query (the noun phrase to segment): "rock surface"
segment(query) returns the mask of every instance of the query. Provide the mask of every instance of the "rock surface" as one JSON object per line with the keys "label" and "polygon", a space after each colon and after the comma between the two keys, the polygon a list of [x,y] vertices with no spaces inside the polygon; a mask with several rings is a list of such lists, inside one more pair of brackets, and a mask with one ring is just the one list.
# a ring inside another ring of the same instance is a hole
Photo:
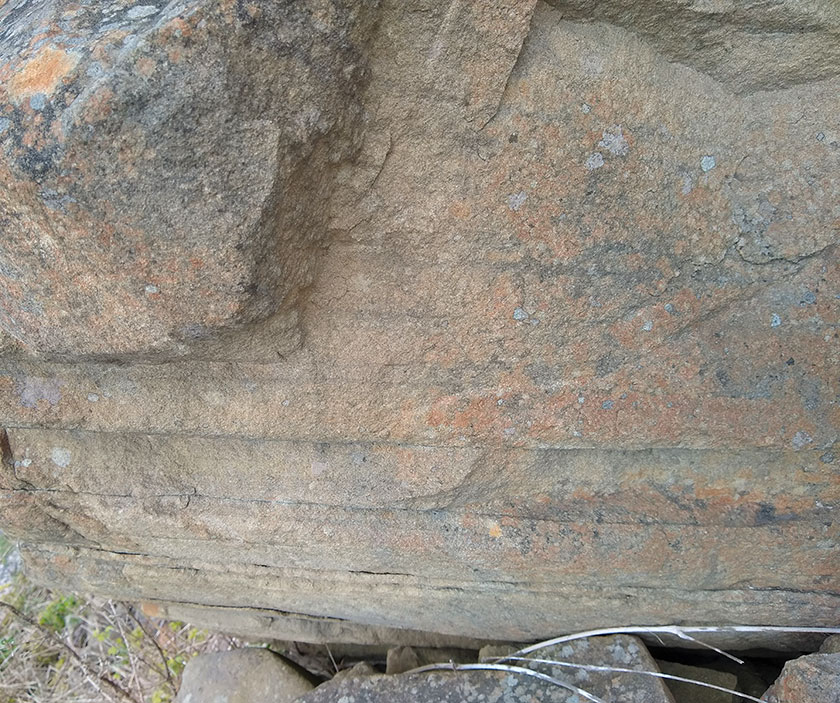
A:
{"label": "rock surface", "polygon": [[[191,343],[289,311],[299,288],[312,282],[315,253],[326,241],[324,210],[337,164],[356,151],[361,111],[357,95],[364,87],[365,63],[363,52],[375,3],[314,0],[297,3],[184,0],[149,3],[47,0],[9,0],[0,10],[0,211],[4,239],[0,259],[1,327],[29,351],[69,357],[122,358],[186,354]],[[289,319],[274,324],[266,356],[295,347],[295,326]],[[225,357],[224,351],[213,347],[206,352]]]}
{"label": "rock surface", "polygon": [[825,639],[825,640],[820,647],[819,653],[836,654],[840,654],[840,635],[833,635]]}
{"label": "rock surface", "polygon": [[211,654],[204,654],[190,660],[184,670],[176,703],[290,703],[314,688],[313,684],[279,656],[267,650],[246,648]]}
{"label": "rock surface", "polygon": [[[591,0],[548,0],[568,19],[602,21],[636,32],[669,59],[686,64],[717,79],[732,89],[741,92],[776,89],[840,76],[840,8],[835,3],[809,2],[798,0],[776,0],[766,3],[755,0],[718,0],[710,2],[691,0],[642,0],[629,3],[618,0],[595,2]],[[771,57],[785,57],[772,61]]]}
{"label": "rock surface", "polygon": [[840,654],[812,654],[787,662],[777,681],[766,693],[763,698],[770,703],[829,703],[840,700]]}
{"label": "rock surface", "polygon": [[[93,198],[112,173],[141,184],[165,167],[129,168],[143,152],[129,148],[126,165],[104,156],[102,169],[90,171],[92,191],[65,206],[67,214],[49,209],[19,164],[19,142],[48,112],[3,96],[2,107],[19,111],[0,136],[6,168],[19,170],[0,182],[6,207],[33,207],[30,224],[5,214],[2,257],[32,261],[31,273],[52,265],[32,243],[65,220],[80,240],[56,249],[117,278],[66,275],[20,284],[4,273],[8,312],[24,300],[47,296],[16,334],[27,349],[85,358],[83,362],[31,357],[9,351],[0,364],[2,527],[25,538],[24,560],[37,578],[63,587],[144,600],[165,612],[191,612],[197,624],[225,622],[232,631],[313,639],[424,644],[429,632],[462,640],[529,641],[560,632],[621,623],[839,624],[840,79],[833,77],[831,8],[638,2],[638,11],[620,14],[620,3],[384,0],[367,14],[336,3],[274,3],[252,22],[238,2],[196,6],[210,16],[198,33],[231,48],[211,57],[247,75],[274,17],[313,52],[324,52],[323,75],[291,49],[245,83],[249,101],[209,107],[197,97],[195,119],[238,111],[279,131],[301,117],[299,140],[279,136],[274,188],[296,188],[308,197],[278,197],[238,250],[230,223],[152,240],[172,249],[173,280],[184,286],[177,313],[153,313],[145,296],[139,310],[102,303],[116,289],[145,291],[144,268],[131,269],[126,244],[88,238],[109,198]],[[125,25],[143,27],[156,72],[117,83],[107,59],[84,58],[44,94],[51,106],[73,86],[81,66],[100,61],[114,91],[114,114],[147,115],[121,87],[183,74],[163,61],[181,51],[194,72],[216,80],[180,36],[155,29],[174,3]],[[802,42],[817,59],[812,73],[754,46],[750,72],[720,53],[729,41],[778,30],[779,42]],[[74,155],[118,145],[135,123],[103,115],[73,138]],[[218,333],[242,323],[246,338],[271,355],[225,340],[205,353],[169,331],[194,322]],[[122,212],[165,226],[157,190],[113,190]],[[222,298],[191,288],[189,247],[207,246],[206,279],[220,284]],[[304,334],[253,330],[254,320],[291,304]],[[4,60],[25,62],[53,40],[3,34]],[[209,149],[233,168],[243,148],[235,129],[213,128]],[[678,54],[675,36],[695,37],[696,17],[719,25],[694,58]],[[38,15],[3,4],[4,26],[34,27]],[[62,50],[90,56],[99,29]],[[256,290],[238,272],[266,281],[257,262],[279,278]],[[221,209],[255,217],[257,197]],[[263,246],[305,248],[300,257],[264,254]],[[160,362],[131,355],[182,353],[191,357]],[[293,306],[286,286],[311,284]],[[65,110],[94,109],[81,94]],[[661,21],[662,40],[649,39],[646,27]],[[60,310],[78,309],[78,322],[64,322]],[[306,121],[314,104],[327,122]],[[43,178],[58,179],[51,156]],[[143,52],[124,49],[132,67]]]}
{"label": "rock surface", "polygon": [[475,652],[467,650],[449,649],[416,648],[408,646],[390,647],[387,652],[385,673],[389,675],[402,673],[428,664],[449,663],[463,664],[475,662]]}
{"label": "rock surface", "polygon": [[[738,678],[734,673],[714,670],[709,668],[670,662],[658,662],[659,668],[663,673],[705,683],[732,690],[738,690]],[[677,703],[739,703],[742,699],[734,694],[686,682],[667,679],[665,683],[672,694]]]}
{"label": "rock surface", "polygon": [[[476,703],[492,703],[496,701],[545,701],[553,703],[577,703],[583,699],[580,694],[522,674],[496,671],[459,671],[353,677],[346,676],[326,683],[298,699],[300,703],[346,703],[351,700],[360,703],[460,703],[467,700]],[[673,699],[661,679],[637,674],[589,671],[579,668],[554,666],[542,663],[514,661],[508,664],[532,669],[549,675],[599,697],[607,703],[673,703]],[[534,658],[562,661],[568,663],[652,671],[659,670],[640,640],[625,635],[572,642],[561,647],[551,647],[534,654]]]}

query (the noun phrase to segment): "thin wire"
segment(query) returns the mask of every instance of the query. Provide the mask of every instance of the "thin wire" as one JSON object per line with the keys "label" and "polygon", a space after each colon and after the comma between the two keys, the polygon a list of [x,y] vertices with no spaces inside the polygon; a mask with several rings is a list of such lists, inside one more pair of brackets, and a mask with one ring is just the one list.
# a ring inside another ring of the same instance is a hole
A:
{"label": "thin wire", "polygon": [[638,674],[664,679],[674,680],[709,688],[735,695],[745,699],[759,703],[765,703],[765,701],[737,691],[709,683],[666,673],[609,666],[580,664],[554,660],[510,656],[510,660],[523,661],[553,665],[595,671]]}

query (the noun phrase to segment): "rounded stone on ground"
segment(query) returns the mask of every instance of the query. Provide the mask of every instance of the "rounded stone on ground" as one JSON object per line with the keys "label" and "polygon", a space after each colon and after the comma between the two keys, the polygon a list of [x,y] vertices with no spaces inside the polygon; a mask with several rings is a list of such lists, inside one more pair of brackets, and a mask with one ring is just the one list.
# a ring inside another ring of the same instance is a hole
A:
{"label": "rounded stone on ground", "polygon": [[225,652],[201,655],[191,660],[185,668],[176,703],[290,703],[300,696],[313,689],[314,685],[296,668],[281,657],[266,649],[256,648],[244,648]]}

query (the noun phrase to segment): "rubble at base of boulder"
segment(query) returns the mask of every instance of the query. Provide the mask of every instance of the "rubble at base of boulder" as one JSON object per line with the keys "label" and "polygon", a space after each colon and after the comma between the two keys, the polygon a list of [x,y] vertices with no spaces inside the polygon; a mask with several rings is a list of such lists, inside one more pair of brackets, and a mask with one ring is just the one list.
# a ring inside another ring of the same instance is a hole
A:
{"label": "rubble at base of boulder", "polygon": [[778,679],[763,697],[768,703],[837,703],[840,699],[840,653],[816,653],[797,658],[786,663]]}
{"label": "rubble at base of boulder", "polygon": [[[662,679],[639,674],[593,671],[584,667],[591,665],[635,670],[658,671],[656,663],[640,640],[626,634],[592,639],[579,640],[542,649],[528,656],[530,661],[511,660],[504,662],[510,671],[479,671],[475,670],[437,671],[354,677],[348,676],[325,683],[298,699],[298,703],[339,703],[353,700],[359,703],[459,703],[466,701],[481,703],[540,700],[549,703],[569,703],[582,701],[582,694],[552,684],[515,670],[525,668],[548,675],[601,698],[610,703],[675,703]],[[541,663],[540,659],[564,662],[573,666],[563,666]],[[407,654],[404,647],[399,655],[405,659]]]}
{"label": "rubble at base of boulder", "polygon": [[243,648],[225,652],[200,655],[187,663],[182,676],[182,683],[175,703],[290,703],[314,688],[314,684],[296,668],[269,650],[260,648]]}
{"label": "rubble at base of boulder", "polygon": [[[301,666],[266,649],[255,647],[199,656],[188,663],[176,703],[205,703],[213,700],[228,703],[456,703],[530,703],[537,700],[552,703],[582,703],[589,694],[606,703],[731,703],[759,699],[768,703],[837,703],[840,699],[840,654],[835,653],[837,636],[828,638],[819,652],[788,660],[783,667],[770,650],[756,651],[740,663],[705,650],[663,648],[655,651],[691,664],[653,658],[641,639],[624,634],[574,640],[537,650],[517,659],[514,645],[487,645],[479,651],[440,648],[382,647],[324,646],[322,673],[308,675]],[[574,691],[528,675],[524,669],[545,674],[580,690]],[[466,669],[479,662],[506,667],[505,671]],[[311,670],[317,658],[311,651],[303,657]],[[626,670],[662,673],[662,678]],[[286,643],[300,657],[299,646]],[[327,677],[319,686],[312,682]]]}

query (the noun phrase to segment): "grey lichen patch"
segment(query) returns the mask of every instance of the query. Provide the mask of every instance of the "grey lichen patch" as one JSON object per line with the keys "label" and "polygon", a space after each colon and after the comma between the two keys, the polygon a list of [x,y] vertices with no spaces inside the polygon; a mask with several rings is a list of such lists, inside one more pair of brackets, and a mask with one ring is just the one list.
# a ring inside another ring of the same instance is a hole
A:
{"label": "grey lichen patch", "polygon": [[629,150],[629,145],[624,135],[620,125],[616,125],[611,128],[603,131],[602,138],[598,143],[599,147],[604,148],[614,155],[621,156],[626,156]]}
{"label": "grey lichen patch", "polygon": [[51,451],[50,457],[53,464],[60,468],[65,468],[70,465],[72,457],[71,451],[63,447],[54,447]]}
{"label": "grey lichen patch", "polygon": [[592,171],[603,167],[605,163],[603,155],[599,152],[593,152],[587,159],[585,163],[587,170]]}
{"label": "grey lichen patch", "polygon": [[794,448],[798,450],[803,449],[807,446],[813,442],[812,436],[807,432],[801,430],[797,431],[792,439],[791,443]]}
{"label": "grey lichen patch", "polygon": [[61,398],[61,384],[57,379],[26,376],[17,384],[17,393],[22,406],[28,408],[36,408],[41,401],[45,402],[50,406],[57,406]]}
{"label": "grey lichen patch", "polygon": [[128,10],[126,13],[126,17],[133,20],[148,17],[158,12],[158,8],[153,5],[136,5]]}
{"label": "grey lichen patch", "polygon": [[39,92],[31,96],[29,102],[30,107],[35,111],[41,111],[46,107],[47,103],[47,96],[43,93]]}
{"label": "grey lichen patch", "polygon": [[507,201],[509,209],[515,212],[521,210],[520,209],[527,199],[527,195],[524,191],[520,191],[516,193],[508,196]]}
{"label": "grey lichen patch", "polygon": [[700,159],[700,164],[701,170],[705,173],[709,172],[716,167],[716,160],[714,156],[710,155],[705,155]]}

